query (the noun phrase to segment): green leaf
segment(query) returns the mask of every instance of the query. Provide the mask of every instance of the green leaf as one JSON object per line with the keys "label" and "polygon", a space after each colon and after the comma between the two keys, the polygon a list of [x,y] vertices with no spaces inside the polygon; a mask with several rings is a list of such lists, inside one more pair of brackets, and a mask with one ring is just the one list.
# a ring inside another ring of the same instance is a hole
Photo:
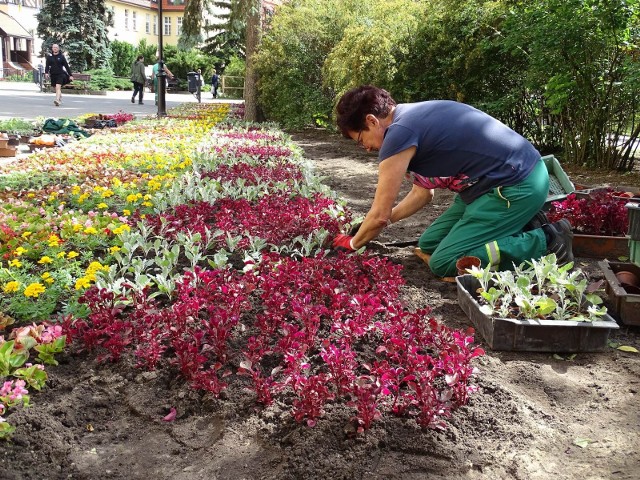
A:
{"label": "green leaf", "polygon": [[594,442],[594,440],[587,438],[583,438],[579,437],[575,439],[573,443],[581,448],[586,448],[589,444]]}
{"label": "green leaf", "polygon": [[621,351],[635,353],[639,353],[639,352],[635,347],[622,345],[623,346],[618,346],[617,349]]}

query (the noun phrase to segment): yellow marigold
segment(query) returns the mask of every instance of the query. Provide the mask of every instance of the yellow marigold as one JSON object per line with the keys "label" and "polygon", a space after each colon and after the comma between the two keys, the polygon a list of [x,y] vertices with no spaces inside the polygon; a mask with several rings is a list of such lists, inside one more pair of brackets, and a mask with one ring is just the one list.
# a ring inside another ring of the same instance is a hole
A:
{"label": "yellow marigold", "polygon": [[10,266],[18,268],[22,267],[22,262],[16,259],[9,261],[9,266]]}
{"label": "yellow marigold", "polygon": [[102,193],[102,197],[104,198],[108,198],[114,195],[114,193],[113,191],[109,189],[105,189]]}
{"label": "yellow marigold", "polygon": [[26,231],[22,233],[21,237],[25,239],[29,237],[31,234],[32,236],[32,232],[28,231]]}
{"label": "yellow marigold", "polygon": [[27,196],[29,198],[34,198],[35,196],[35,194],[33,193],[28,193]]}
{"label": "yellow marigold", "polygon": [[142,205],[148,207],[152,207],[153,205],[153,203],[148,201],[146,201],[142,203]]}
{"label": "yellow marigold", "polygon": [[127,194],[126,200],[127,202],[132,203],[136,202],[138,199],[139,198],[137,194],[129,194],[128,196]]}
{"label": "yellow marigold", "polygon": [[107,209],[108,207],[108,205],[106,203],[102,202],[97,205],[98,210],[99,209]]}
{"label": "yellow marigold", "polygon": [[40,283],[31,283],[30,285],[26,287],[23,293],[25,297],[32,297],[37,298],[40,294],[45,292],[46,288]]}
{"label": "yellow marigold", "polygon": [[44,256],[37,262],[40,264],[47,264],[52,263],[53,260],[48,256]]}
{"label": "yellow marigold", "polygon": [[92,261],[89,265],[86,270],[86,273],[89,274],[95,273],[96,271],[100,270],[104,267],[103,266],[100,262],[96,261]]}
{"label": "yellow marigold", "polygon": [[62,251],[64,252],[59,252],[57,255],[58,258],[64,258],[66,256],[66,252]]}
{"label": "yellow marigold", "polygon": [[118,178],[113,178],[112,180],[112,184],[116,187],[118,187],[122,185],[122,181]]}
{"label": "yellow marigold", "polygon": [[88,227],[84,229],[84,233],[88,235],[96,234],[99,232],[93,227]]}
{"label": "yellow marigold", "polygon": [[80,224],[77,224],[77,223],[73,225],[73,228],[74,232],[78,232],[82,230],[83,228],[84,227]]}
{"label": "yellow marigold", "polygon": [[130,229],[129,225],[124,224],[112,230],[115,235],[117,235],[121,234],[126,231],[130,231]]}
{"label": "yellow marigold", "polygon": [[71,192],[74,195],[76,195],[80,193],[81,192],[81,188],[77,185],[72,187]]}
{"label": "yellow marigold", "polygon": [[21,286],[20,282],[16,281],[13,281],[6,283],[3,288],[4,293],[10,293],[17,292]]}
{"label": "yellow marigold", "polygon": [[78,278],[75,284],[75,289],[78,290],[89,288],[91,284],[91,281],[86,277],[80,277],[82,278]]}
{"label": "yellow marigold", "polygon": [[49,236],[48,240],[48,244],[50,247],[54,247],[59,246],[59,245],[61,241],[59,237],[57,235],[53,234]]}
{"label": "yellow marigold", "polygon": [[121,250],[121,247],[117,246],[113,246],[109,248],[109,252],[113,254]]}
{"label": "yellow marigold", "polygon": [[78,197],[78,203],[83,203],[89,196],[89,194],[85,193],[84,193]]}
{"label": "yellow marigold", "polygon": [[79,253],[74,251],[70,251],[67,255],[67,258],[71,259],[75,258],[79,256]]}
{"label": "yellow marigold", "polygon": [[123,211],[123,215],[125,216],[129,216],[131,215],[131,211],[128,209],[124,209]]}
{"label": "yellow marigold", "polygon": [[22,247],[17,247],[15,251],[16,256],[21,256],[25,253],[29,251],[28,250]]}

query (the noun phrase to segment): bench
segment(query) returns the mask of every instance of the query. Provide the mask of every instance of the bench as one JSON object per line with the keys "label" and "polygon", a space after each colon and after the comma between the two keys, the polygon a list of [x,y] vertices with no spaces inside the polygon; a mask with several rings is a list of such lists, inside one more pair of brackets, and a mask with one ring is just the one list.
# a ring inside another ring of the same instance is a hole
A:
{"label": "bench", "polygon": [[90,74],[78,73],[72,73],[73,78],[74,78],[73,82],[63,86],[64,89],[86,90],[88,87],[88,83],[90,82],[91,76]]}
{"label": "bench", "polygon": [[[74,90],[79,90],[81,91],[88,90],[88,83],[91,78],[90,74],[77,73],[73,73],[74,82],[67,84],[62,87],[63,89]],[[51,93],[52,91],[49,79],[48,79],[43,82],[42,89],[43,93]]]}

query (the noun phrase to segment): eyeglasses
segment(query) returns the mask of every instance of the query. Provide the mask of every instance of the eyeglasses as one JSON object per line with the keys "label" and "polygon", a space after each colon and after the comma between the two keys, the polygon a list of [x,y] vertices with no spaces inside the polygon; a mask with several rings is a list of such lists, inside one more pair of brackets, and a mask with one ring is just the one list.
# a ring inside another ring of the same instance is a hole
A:
{"label": "eyeglasses", "polygon": [[364,147],[363,143],[362,142],[361,135],[362,137],[362,131],[364,130],[360,130],[358,134],[358,136],[356,141],[358,146],[363,147]]}

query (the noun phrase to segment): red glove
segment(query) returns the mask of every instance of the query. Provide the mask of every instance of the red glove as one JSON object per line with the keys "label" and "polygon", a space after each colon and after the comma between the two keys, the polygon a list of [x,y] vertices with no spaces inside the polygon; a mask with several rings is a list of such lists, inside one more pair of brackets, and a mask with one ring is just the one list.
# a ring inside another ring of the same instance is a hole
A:
{"label": "red glove", "polygon": [[334,249],[339,250],[350,252],[357,250],[351,246],[351,242],[354,237],[348,235],[342,234],[338,234],[333,241],[332,245]]}

